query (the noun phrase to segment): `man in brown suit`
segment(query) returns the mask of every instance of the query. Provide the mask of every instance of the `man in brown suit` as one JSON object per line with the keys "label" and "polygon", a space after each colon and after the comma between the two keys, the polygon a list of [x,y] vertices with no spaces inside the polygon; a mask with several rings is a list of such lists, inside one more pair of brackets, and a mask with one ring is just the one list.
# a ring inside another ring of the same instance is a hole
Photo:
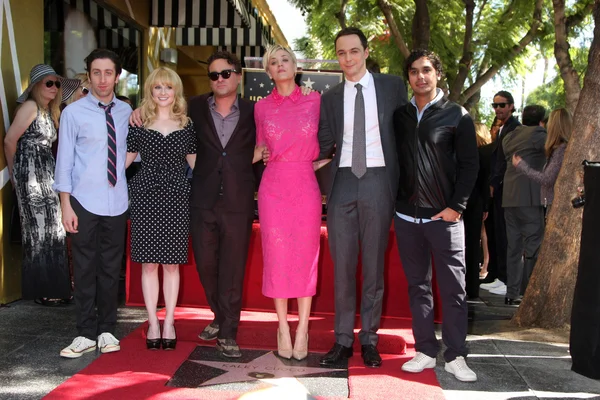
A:
{"label": "man in brown suit", "polygon": [[209,304],[215,316],[213,322],[204,328],[199,337],[204,340],[217,340],[217,347],[225,357],[241,357],[236,340],[241,310],[243,282],[254,213],[254,201],[255,181],[252,165],[255,152],[256,132],[254,118],[254,104],[237,96],[237,88],[241,80],[241,63],[233,54],[219,50],[207,60],[212,92],[192,98],[189,103],[188,113],[194,124],[197,136],[197,159],[192,178],[191,219],[192,242],[198,272]]}

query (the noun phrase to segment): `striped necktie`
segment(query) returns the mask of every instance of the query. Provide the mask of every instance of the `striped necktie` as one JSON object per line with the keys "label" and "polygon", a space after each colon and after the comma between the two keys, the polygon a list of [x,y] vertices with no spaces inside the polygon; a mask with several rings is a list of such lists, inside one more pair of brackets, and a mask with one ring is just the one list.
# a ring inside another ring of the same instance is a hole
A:
{"label": "striped necktie", "polygon": [[108,136],[107,140],[108,148],[107,175],[109,183],[113,188],[116,185],[117,179],[116,162],[117,164],[117,153],[116,134],[114,122],[111,112],[112,107],[114,106],[114,102],[109,103],[111,104],[105,105],[98,103],[98,104],[105,112],[106,121]]}

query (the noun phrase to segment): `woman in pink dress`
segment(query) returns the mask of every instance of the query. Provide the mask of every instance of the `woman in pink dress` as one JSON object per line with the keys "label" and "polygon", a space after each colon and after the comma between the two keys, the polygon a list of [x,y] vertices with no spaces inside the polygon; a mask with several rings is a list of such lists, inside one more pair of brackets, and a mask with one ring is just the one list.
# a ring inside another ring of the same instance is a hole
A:
{"label": "woman in pink dress", "polygon": [[[255,119],[257,131],[257,146],[265,145],[269,154],[268,163],[262,178],[258,194],[258,206],[260,222],[264,264],[262,289],[265,296],[273,298],[279,322],[277,334],[279,356],[287,359],[294,358],[300,360],[306,358],[308,351],[308,323],[312,299],[316,292],[322,206],[320,190],[315,175],[313,162],[319,155],[319,146],[317,136],[320,112],[320,96],[317,91],[304,96],[294,80],[296,72],[296,58],[289,49],[277,45],[267,50],[263,60],[266,72],[275,83],[275,87],[270,95],[258,102],[255,107]],[[293,348],[287,319],[288,303],[289,298],[298,298],[299,319]]]}

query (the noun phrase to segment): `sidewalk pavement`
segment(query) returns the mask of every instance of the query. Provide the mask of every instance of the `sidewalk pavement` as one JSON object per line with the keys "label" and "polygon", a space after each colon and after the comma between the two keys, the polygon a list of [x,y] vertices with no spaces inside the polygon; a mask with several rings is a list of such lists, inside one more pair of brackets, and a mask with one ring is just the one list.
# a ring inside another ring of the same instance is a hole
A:
{"label": "sidewalk pavement", "polygon": [[[516,308],[503,305],[504,298],[481,290],[481,299],[469,302],[469,329],[468,344],[470,351],[468,358],[469,366],[479,375],[476,383],[461,383],[444,370],[444,362],[440,353],[435,371],[447,399],[454,400],[495,400],[514,399],[524,400],[547,399],[600,399],[600,381],[589,379],[570,371],[571,361],[568,349],[568,332],[561,332],[542,330],[524,330],[510,326],[510,320]],[[39,399],[92,362],[100,353],[88,354],[78,359],[64,360],[58,356],[61,349],[69,344],[75,335],[75,306],[46,307],[22,300],[0,308],[0,399],[20,400]],[[124,306],[123,290],[121,290],[116,337],[123,338],[146,320],[145,308]]]}

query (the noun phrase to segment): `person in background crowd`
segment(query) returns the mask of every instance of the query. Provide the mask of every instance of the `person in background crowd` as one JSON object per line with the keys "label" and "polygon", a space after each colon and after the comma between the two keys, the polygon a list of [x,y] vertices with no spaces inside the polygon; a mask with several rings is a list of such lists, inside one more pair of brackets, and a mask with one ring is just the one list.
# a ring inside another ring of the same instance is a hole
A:
{"label": "person in background crowd", "polygon": [[129,104],[129,106],[133,108],[133,103],[132,103],[130,98],[126,96],[122,95],[117,95],[116,98],[128,104]]}
{"label": "person in background crowd", "polygon": [[375,368],[380,367],[382,361],[377,348],[384,288],[384,262],[399,174],[392,120],[393,112],[406,103],[406,86],[400,77],[381,74],[372,74],[366,70],[366,61],[369,56],[368,40],[359,28],[349,27],[338,32],[335,41],[336,54],[346,81],[333,87],[323,95],[321,103],[319,134],[320,151],[319,160],[329,158],[335,149],[331,170],[331,186],[328,190],[328,202],[327,221],[331,254],[334,263],[335,283],[335,345],[320,360],[320,365],[333,365],[353,355],[354,331],[356,315],[356,275],[359,252],[362,258],[362,291],[360,303],[361,329],[358,336],[361,346],[361,354],[365,366]]}
{"label": "person in background crowd", "polygon": [[[268,49],[263,58],[264,69],[275,84],[272,93],[255,105],[255,120],[257,131],[257,147],[266,146],[269,152],[269,160],[261,180],[258,196],[264,266],[263,271],[263,295],[273,298],[279,322],[277,333],[278,353],[281,358],[302,360],[308,356],[308,325],[312,299],[316,292],[319,254],[322,205],[320,189],[314,171],[313,161],[319,156],[319,145],[317,135],[320,110],[320,96],[317,91],[303,97],[301,90],[294,81],[297,68],[296,58],[291,50],[276,44]],[[297,298],[299,319],[293,347],[287,318],[289,298]]]}
{"label": "person in background crowd", "polygon": [[490,184],[490,195],[492,199],[492,203],[494,232],[496,256],[496,263],[489,266],[489,274],[479,287],[488,290],[492,293],[502,295],[506,295],[507,267],[506,253],[507,245],[507,235],[503,209],[502,205],[503,181],[506,168],[506,162],[502,145],[502,139],[520,125],[519,121],[512,115],[515,112],[513,96],[508,91],[500,91],[494,95],[492,106],[496,115],[496,124],[500,124],[496,138],[494,141],[495,147],[492,154]]}
{"label": "person in background crowd", "polygon": [[445,370],[461,381],[472,382],[477,380],[477,375],[468,366],[465,359],[467,355],[466,341],[468,317],[465,288],[465,229],[461,217],[478,176],[479,163],[475,128],[469,113],[458,104],[448,101],[437,85],[443,74],[442,62],[435,53],[427,50],[414,50],[406,60],[405,73],[414,94],[411,102],[394,113],[397,153],[400,166],[399,188],[396,203],[395,227],[399,252],[408,287],[416,356],[401,366],[404,372],[418,373],[428,368],[434,368],[440,347],[434,328],[434,308],[432,292],[432,256],[441,297],[443,313],[442,338],[446,348],[444,354]]}
{"label": "person in background crowd", "polygon": [[85,61],[90,82],[90,93],[82,99],[65,108],[61,117],[61,139],[59,144],[54,187],[60,194],[63,225],[71,237],[75,284],[74,296],[77,310],[77,324],[78,336],[59,353],[66,358],[77,358],[98,347],[103,354],[120,350],[120,342],[114,335],[117,319],[118,285],[125,243],[128,195],[125,177],[126,141],[131,107],[115,98],[114,89],[121,72],[121,64],[118,56],[109,49],[96,49],[89,54]]}
{"label": "person in background crowd", "polygon": [[545,144],[545,152],[547,161],[542,171],[539,171],[533,168],[517,154],[513,155],[512,162],[516,169],[541,185],[541,199],[543,206],[547,209],[546,216],[553,201],[554,193],[554,185],[558,176],[562,163],[567,144],[570,138],[572,130],[572,119],[571,115],[567,109],[561,108],[551,112],[547,122],[547,138]]}
{"label": "person in background crowd", "polygon": [[[140,171],[129,183],[131,198],[131,259],[142,264],[142,289],[148,314],[147,349],[175,349],[177,340],[174,324],[174,313],[178,297],[180,280],[179,265],[188,263],[188,244],[190,228],[190,215],[189,208],[191,189],[190,183],[185,177],[185,168],[188,164],[193,168],[196,156],[196,134],[188,117],[181,79],[173,70],[160,66],[147,77],[144,87],[144,99],[141,106],[141,115],[145,127],[130,126],[127,141],[127,167],[141,153],[143,162]],[[161,335],[160,323],[156,314],[159,291],[158,265],[163,265],[163,290],[166,312]]]}
{"label": "person in background crowd", "polygon": [[524,293],[537,258],[544,231],[544,219],[541,198],[540,184],[516,170],[512,162],[513,155],[516,154],[532,168],[537,171],[542,171],[546,158],[544,150],[547,135],[545,129],[540,125],[545,113],[545,109],[538,105],[531,105],[524,108],[522,116],[523,124],[507,135],[502,138],[505,157],[508,164],[504,178],[504,189],[502,201],[507,231],[507,291],[505,297],[505,305],[519,305],[521,301],[520,295]]}
{"label": "person in background crowd", "polygon": [[80,73],[75,75],[74,79],[81,81],[79,85],[72,95],[67,98],[63,103],[65,107],[82,98],[86,96],[89,92],[90,83],[88,77],[86,73]]}
{"label": "person in background crowd", "polygon": [[[489,146],[491,139],[488,127],[481,123],[475,123],[475,128],[479,157],[479,170],[476,182],[467,203],[467,206],[463,214],[465,234],[466,290],[468,298],[474,299],[479,297],[479,286],[480,270],[479,266],[481,258],[482,234],[485,235],[485,231],[482,227],[484,221],[487,217],[487,213],[489,200],[489,181],[491,157],[493,147]],[[487,272],[487,264],[484,263],[484,267]],[[487,249],[483,252],[487,254]]]}
{"label": "person in background crowd", "polygon": [[52,153],[52,144],[57,138],[57,129],[59,125],[60,105],[64,99],[71,97],[79,84],[79,80],[62,78],[48,65],[40,64],[31,68],[29,85],[17,100],[20,105],[4,140],[4,150],[9,173],[16,192],[21,221],[23,258],[22,265],[22,298],[44,305],[56,305],[69,299],[71,295],[71,283],[66,251],[66,234],[63,226],[58,194],[52,189],[55,173],[55,159]]}

